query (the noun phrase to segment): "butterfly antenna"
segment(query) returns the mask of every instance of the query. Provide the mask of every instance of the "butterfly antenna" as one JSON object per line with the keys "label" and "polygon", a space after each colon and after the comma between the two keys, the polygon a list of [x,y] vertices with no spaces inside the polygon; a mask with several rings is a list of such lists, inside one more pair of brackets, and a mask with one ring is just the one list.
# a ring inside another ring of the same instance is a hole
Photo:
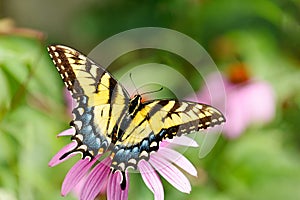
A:
{"label": "butterfly antenna", "polygon": [[132,83],[135,89],[134,93],[137,92],[135,93],[139,94],[138,91],[138,89],[135,84],[132,78],[132,73],[129,74],[129,75]]}
{"label": "butterfly antenna", "polygon": [[152,93],[158,92],[163,90],[163,87],[160,88],[160,89],[152,91],[145,92],[139,95],[151,94]]}

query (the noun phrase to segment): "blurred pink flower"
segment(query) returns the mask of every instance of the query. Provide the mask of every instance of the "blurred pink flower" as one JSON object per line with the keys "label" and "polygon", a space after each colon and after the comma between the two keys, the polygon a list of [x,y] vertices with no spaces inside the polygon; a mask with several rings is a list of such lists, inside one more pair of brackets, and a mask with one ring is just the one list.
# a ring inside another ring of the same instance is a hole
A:
{"label": "blurred pink flower", "polygon": [[75,101],[72,97],[71,93],[65,88],[64,87],[63,92],[64,100],[66,104],[67,113],[71,116],[72,116],[72,111],[74,107],[74,105],[76,105]]}
{"label": "blurred pink flower", "polygon": [[[194,166],[180,153],[172,149],[175,146],[179,145],[195,147],[199,145],[192,139],[182,135],[181,137],[162,142],[158,151],[152,154],[148,161],[142,160],[138,163],[138,168],[146,185],[154,194],[156,200],[164,199],[164,192],[161,180],[160,179],[158,173],[166,180],[177,189],[182,192],[187,193],[191,192],[191,186],[189,181],[186,177],[176,166],[179,166],[180,168],[193,176],[197,176],[197,172]],[[111,162],[111,158],[107,157],[100,161],[99,160],[102,155],[97,155],[91,160],[87,158],[79,160],[68,172],[63,182],[61,192],[63,197],[76,187],[76,189],[80,188],[81,192],[76,191],[81,200],[88,200],[95,199],[100,194],[107,193],[107,199],[119,200],[128,199],[129,175],[126,170],[127,181],[125,191],[120,188],[121,176],[120,172],[111,173],[110,166]],[[52,167],[74,156],[76,154],[71,154],[61,160],[61,156],[73,149],[77,142],[72,142],[61,149],[51,160],[48,165]],[[76,131],[72,128],[59,134],[58,136],[74,135]]]}
{"label": "blurred pink flower", "polygon": [[[275,114],[275,95],[272,86],[268,83],[264,81],[256,80],[249,80],[245,78],[245,72],[240,73],[238,79],[230,80],[224,76],[222,77],[226,96],[217,95],[215,100],[215,106],[219,108],[225,107],[224,105],[220,105],[225,103],[226,112],[224,112],[227,120],[224,126],[223,130],[226,136],[230,138],[235,138],[245,131],[248,126],[255,123],[266,123],[272,120]],[[217,91],[209,91],[207,86],[203,87],[197,95],[197,100],[205,103],[210,104],[211,99],[210,92],[217,92],[219,86],[214,85],[220,78],[219,74],[210,74],[206,79],[206,85],[212,88]],[[238,74],[234,74],[235,76]]]}

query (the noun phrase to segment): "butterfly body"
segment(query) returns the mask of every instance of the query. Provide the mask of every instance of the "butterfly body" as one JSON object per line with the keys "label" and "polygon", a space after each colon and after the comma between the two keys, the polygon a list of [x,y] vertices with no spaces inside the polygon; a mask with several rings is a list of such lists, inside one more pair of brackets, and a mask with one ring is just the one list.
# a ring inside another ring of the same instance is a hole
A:
{"label": "butterfly body", "polygon": [[110,156],[112,160],[111,167],[113,172],[118,170],[122,172],[123,176],[123,184],[125,177],[124,172],[129,168],[136,169],[139,161],[143,159],[148,160],[151,153],[157,151],[162,141],[176,137],[223,123],[225,119],[221,112],[211,106],[199,103],[171,99],[155,100],[143,102],[141,95],[136,95],[131,99],[126,90],[110,73],[90,59],[72,48],[60,45],[50,45],[48,49],[49,54],[53,61],[67,88],[71,93],[73,98],[77,104],[73,110],[73,119],[70,124],[77,131],[71,138],[78,144],[75,148],[61,157],[63,158],[74,152],[81,152],[83,157],[88,157],[93,158],[97,155],[110,151]]}

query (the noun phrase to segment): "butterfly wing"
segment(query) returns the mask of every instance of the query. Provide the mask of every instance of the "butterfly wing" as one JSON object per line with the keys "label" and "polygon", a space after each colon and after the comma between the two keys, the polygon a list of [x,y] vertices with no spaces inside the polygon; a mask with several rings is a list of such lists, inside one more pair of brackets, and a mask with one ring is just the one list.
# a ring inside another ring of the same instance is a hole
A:
{"label": "butterfly wing", "polygon": [[112,164],[113,168],[123,171],[129,167],[136,169],[139,160],[144,159],[149,159],[150,153],[159,149],[159,143],[167,138],[171,139],[175,136],[179,136],[210,127],[223,123],[225,119],[222,113],[212,106],[193,102],[172,100],[156,100],[152,101],[146,102],[141,106],[136,114],[132,119],[123,134],[119,139],[113,151],[114,157]]}
{"label": "butterfly wing", "polygon": [[74,49],[60,45],[50,45],[48,49],[49,54],[53,61],[67,88],[71,93],[73,98],[77,104],[73,111],[73,120],[70,124],[76,128],[76,133],[73,137],[73,140],[77,141],[78,145],[76,148],[69,153],[76,151],[82,152],[84,157],[87,156],[93,156],[106,150],[110,144],[113,131],[115,126],[128,108],[129,96],[126,90],[118,83],[116,79],[103,68],[90,59]]}

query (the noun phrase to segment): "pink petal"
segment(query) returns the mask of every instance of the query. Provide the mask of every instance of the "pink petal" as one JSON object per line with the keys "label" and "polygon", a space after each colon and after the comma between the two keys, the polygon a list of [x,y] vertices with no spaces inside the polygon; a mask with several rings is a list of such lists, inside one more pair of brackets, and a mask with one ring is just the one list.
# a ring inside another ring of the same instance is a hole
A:
{"label": "pink petal", "polygon": [[[170,144],[177,145],[192,147],[197,147],[199,146],[196,141],[189,137],[183,135],[179,137],[176,137],[170,140],[166,140],[166,142]],[[162,144],[161,146],[167,146],[166,144]]]}
{"label": "pink petal", "polygon": [[66,136],[71,136],[75,134],[75,129],[74,128],[70,128],[58,134],[57,137]]}
{"label": "pink petal", "polygon": [[[227,102],[227,109],[226,118],[227,120],[224,126],[224,132],[227,137],[231,138],[235,138],[239,136],[247,127],[249,123],[249,119],[247,110],[247,106],[245,103],[245,99],[243,97],[241,100],[240,92],[238,91],[233,91],[228,95]],[[252,109],[253,108],[248,108],[248,109]]]}
{"label": "pink petal", "polygon": [[157,154],[158,157],[162,157],[174,163],[181,168],[193,176],[197,176],[197,171],[195,168],[188,159],[178,152],[174,150],[169,148],[161,147],[156,154]]}
{"label": "pink petal", "polygon": [[146,185],[154,194],[154,199],[157,200],[163,200],[164,198],[164,190],[160,179],[157,173],[147,161],[141,160],[138,165],[138,169],[140,170],[141,174],[142,177]]}
{"label": "pink petal", "polygon": [[227,121],[224,127],[224,131],[229,138],[235,138],[241,134],[248,126],[254,123],[265,123],[269,121],[274,117],[275,113],[275,96],[271,86],[264,82],[253,81],[243,85],[239,85],[233,88],[228,92],[227,105]]}
{"label": "pink petal", "polygon": [[78,200],[81,194],[82,190],[82,189],[86,181],[87,177],[87,175],[85,175],[79,182],[79,183],[75,185],[71,191],[74,197],[78,198]]}
{"label": "pink petal", "polygon": [[118,171],[110,175],[108,182],[107,189],[107,199],[110,200],[127,200],[128,198],[129,180],[128,172],[126,170],[126,186],[125,190],[122,190],[120,185],[121,181],[121,173]]}
{"label": "pink petal", "polygon": [[180,191],[186,193],[190,193],[191,189],[191,186],[189,181],[181,171],[169,162],[166,160],[154,154],[152,154],[150,160],[149,160],[152,165],[167,181]]}
{"label": "pink petal", "polygon": [[264,123],[268,122],[274,117],[275,113],[275,95],[273,89],[268,83],[260,81],[261,82],[254,82],[253,80],[253,82],[245,86],[242,92],[241,92],[244,96],[246,102],[251,109],[249,109],[249,116],[248,116],[251,121],[258,123]]}
{"label": "pink petal", "polygon": [[95,199],[97,195],[101,192],[102,188],[105,188],[106,186],[110,171],[110,167],[109,166],[111,161],[110,157],[107,157],[96,166],[88,176],[84,185],[82,191],[80,199],[82,200],[86,200]]}
{"label": "pink petal", "polygon": [[48,164],[48,166],[52,167],[57,165],[74,156],[75,155],[76,155],[75,153],[71,154],[70,154],[66,157],[64,159],[60,159],[62,155],[63,155],[73,149],[77,146],[77,143],[75,142],[71,142],[73,143],[70,143],[64,147],[52,158]]}
{"label": "pink petal", "polygon": [[70,192],[79,182],[85,175],[92,166],[97,160],[100,156],[101,155],[97,156],[92,160],[91,161],[87,158],[79,160],[69,171],[65,177],[65,178],[63,182],[61,192],[62,196],[64,196]]}

